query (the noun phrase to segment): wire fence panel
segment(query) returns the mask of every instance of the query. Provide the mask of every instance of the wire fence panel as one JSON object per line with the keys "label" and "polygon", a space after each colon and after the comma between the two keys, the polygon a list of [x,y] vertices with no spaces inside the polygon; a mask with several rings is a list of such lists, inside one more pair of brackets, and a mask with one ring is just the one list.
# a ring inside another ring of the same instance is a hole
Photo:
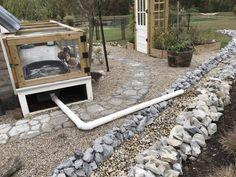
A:
{"label": "wire fence panel", "polygon": [[[123,16],[104,16],[103,19],[103,24],[106,41],[114,41],[127,40],[131,38],[132,38],[132,34],[129,28],[129,16],[127,15]],[[74,21],[74,26],[82,28],[86,30],[87,29],[88,29],[89,24],[87,20],[81,20],[76,18]],[[101,40],[100,23],[98,19],[95,19],[95,33],[94,37],[95,41],[99,41]]]}

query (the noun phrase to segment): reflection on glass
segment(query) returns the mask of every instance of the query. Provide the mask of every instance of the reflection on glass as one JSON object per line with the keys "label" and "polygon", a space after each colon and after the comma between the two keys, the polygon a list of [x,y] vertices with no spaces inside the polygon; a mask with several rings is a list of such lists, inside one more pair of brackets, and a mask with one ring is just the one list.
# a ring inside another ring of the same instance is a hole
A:
{"label": "reflection on glass", "polygon": [[63,74],[80,70],[80,60],[78,52],[79,52],[78,44],[77,40],[65,40],[63,41],[50,41],[46,43],[40,43],[32,45],[33,44],[29,44],[18,46],[18,49],[21,62],[23,68],[24,76],[26,80],[56,75]]}

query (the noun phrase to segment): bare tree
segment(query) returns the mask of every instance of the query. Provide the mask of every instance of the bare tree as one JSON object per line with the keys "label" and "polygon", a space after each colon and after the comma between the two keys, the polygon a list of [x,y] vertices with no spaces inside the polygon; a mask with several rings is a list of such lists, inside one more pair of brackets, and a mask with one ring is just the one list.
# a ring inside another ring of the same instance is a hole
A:
{"label": "bare tree", "polygon": [[78,10],[80,11],[80,15],[84,17],[88,20],[89,24],[89,57],[90,63],[92,58],[93,40],[95,24],[95,18],[98,16],[99,12],[99,6],[102,2],[105,7],[108,3],[109,5],[110,0],[77,0],[78,5],[79,9]]}

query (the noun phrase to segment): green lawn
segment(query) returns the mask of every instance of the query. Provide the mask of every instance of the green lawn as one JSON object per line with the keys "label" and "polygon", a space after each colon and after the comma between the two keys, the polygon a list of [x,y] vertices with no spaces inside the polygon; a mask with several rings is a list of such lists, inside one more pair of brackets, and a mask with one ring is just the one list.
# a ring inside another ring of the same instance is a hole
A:
{"label": "green lawn", "polygon": [[219,13],[219,14],[215,16],[208,16],[194,15],[191,17],[191,21],[190,25],[194,27],[197,27],[198,30],[203,31],[204,34],[210,38],[211,37],[215,38],[216,40],[221,42],[223,48],[231,39],[231,37],[221,34],[215,32],[216,30],[225,29],[236,29],[236,16],[233,15],[233,13],[228,12]]}
{"label": "green lawn", "polygon": [[[111,26],[113,27],[104,27],[104,32],[106,41],[118,41],[122,39],[121,31],[121,27],[117,26],[118,27],[113,26],[115,27]],[[128,40],[131,36],[131,34],[128,28],[128,26],[125,31],[126,40]],[[93,39],[96,41],[96,38]]]}

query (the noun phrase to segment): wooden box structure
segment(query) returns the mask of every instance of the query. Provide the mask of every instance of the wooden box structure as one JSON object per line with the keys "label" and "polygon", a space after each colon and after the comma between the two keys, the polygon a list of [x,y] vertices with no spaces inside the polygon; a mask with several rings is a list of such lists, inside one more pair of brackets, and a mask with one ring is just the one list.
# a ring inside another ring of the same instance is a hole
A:
{"label": "wooden box structure", "polygon": [[15,33],[2,34],[1,41],[3,47],[5,59],[7,64],[12,83],[15,93],[18,95],[23,114],[26,115],[30,112],[27,101],[26,96],[29,95],[79,85],[86,85],[87,95],[87,99],[92,100],[92,92],[90,72],[90,63],[88,59],[86,36],[84,31],[65,25],[55,21],[50,21],[48,22],[26,23],[21,23],[21,28]]}
{"label": "wooden box structure", "polygon": [[141,52],[143,53],[150,54],[150,51],[153,46],[153,40],[155,33],[156,30],[159,30],[166,31],[168,27],[169,7],[169,0],[135,0],[135,18],[136,24],[135,22],[136,35],[135,33],[136,40],[135,45],[136,43],[136,50]]}

